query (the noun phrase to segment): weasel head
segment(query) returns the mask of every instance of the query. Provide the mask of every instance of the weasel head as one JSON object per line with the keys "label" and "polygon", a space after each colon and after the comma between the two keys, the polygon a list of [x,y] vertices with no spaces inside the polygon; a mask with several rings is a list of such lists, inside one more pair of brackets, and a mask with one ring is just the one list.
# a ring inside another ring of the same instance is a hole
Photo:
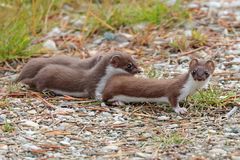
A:
{"label": "weasel head", "polygon": [[194,60],[191,60],[189,67],[189,72],[192,76],[195,81],[205,81],[213,74],[215,67],[214,62],[210,60],[206,61],[200,61],[196,59],[192,59]]}
{"label": "weasel head", "polygon": [[110,63],[113,67],[121,69],[131,74],[141,73],[140,72],[142,71],[138,68],[138,64],[137,66],[135,59],[134,61],[133,57],[128,54],[121,52],[114,52],[111,56],[109,64]]}

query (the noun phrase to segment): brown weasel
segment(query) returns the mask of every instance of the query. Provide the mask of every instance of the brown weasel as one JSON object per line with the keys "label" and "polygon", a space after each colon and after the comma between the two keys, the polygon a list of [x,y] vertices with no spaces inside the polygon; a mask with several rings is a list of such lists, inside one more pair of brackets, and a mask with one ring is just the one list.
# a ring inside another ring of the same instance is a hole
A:
{"label": "brown weasel", "polygon": [[93,67],[101,58],[100,54],[96,56],[90,57],[85,59],[81,59],[77,57],[63,56],[56,56],[48,58],[42,58],[44,57],[39,58],[35,58],[30,60],[23,68],[20,74],[16,80],[15,81],[15,82],[19,82],[27,78],[33,78],[41,69],[50,64],[55,64],[67,66],[72,68],[76,68],[89,69]]}
{"label": "brown weasel", "polygon": [[207,84],[211,77],[214,71],[215,67],[213,61],[209,60],[210,61],[198,61],[197,59],[193,59],[190,63],[188,72],[177,77],[172,79],[147,79],[139,78],[132,76],[128,74],[122,74],[116,75],[109,79],[103,92],[102,98],[104,102],[108,101],[111,102],[115,101],[120,102],[165,102],[170,103],[176,113],[182,114],[187,112],[186,108],[179,108],[179,102],[185,99],[189,95],[193,94],[199,89],[203,87]]}
{"label": "brown weasel", "polygon": [[72,68],[66,67],[62,65],[56,65],[52,64],[48,65],[39,71],[35,77],[31,79],[26,79],[22,81],[22,82],[31,86],[35,86],[38,91],[49,90],[61,95],[68,95],[78,97],[90,97],[94,98],[101,99],[102,92],[105,86],[106,82],[111,76],[122,73],[136,74],[136,73],[140,72],[133,58],[129,54],[118,52],[116,52],[111,54],[103,56],[95,66],[91,69],[87,70],[80,68]]}

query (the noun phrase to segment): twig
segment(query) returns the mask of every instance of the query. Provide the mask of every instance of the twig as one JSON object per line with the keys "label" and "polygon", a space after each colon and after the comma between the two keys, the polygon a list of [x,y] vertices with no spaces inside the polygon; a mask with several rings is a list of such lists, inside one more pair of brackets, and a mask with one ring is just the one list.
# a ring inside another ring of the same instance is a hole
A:
{"label": "twig", "polygon": [[234,81],[240,81],[240,77],[228,77],[230,78],[225,78],[221,80],[227,81],[231,81],[229,80]]}
{"label": "twig", "polygon": [[226,117],[229,118],[237,111],[239,107],[235,106],[233,109],[226,114]]}
{"label": "twig", "polygon": [[[222,42],[224,40],[220,39],[212,39],[208,40],[208,42]],[[225,42],[240,42],[240,40],[228,40]]]}
{"label": "twig", "polygon": [[155,118],[156,119],[158,117],[154,116],[145,114],[137,113],[133,113],[133,115],[137,116],[141,116],[149,118]]}
{"label": "twig", "polygon": [[185,56],[191,54],[195,52],[203,49],[207,47],[203,46],[201,47],[200,47],[196,49],[186,52],[181,53],[179,56]]}
{"label": "twig", "polygon": [[51,0],[48,8],[45,16],[44,23],[43,33],[46,33],[47,31],[47,29],[48,25],[47,27],[48,21],[48,16],[50,11],[53,4],[53,0]]}
{"label": "twig", "polygon": [[215,76],[223,75],[227,75],[239,73],[238,71],[222,71],[224,72],[219,72],[212,74]]}
{"label": "twig", "polygon": [[210,49],[212,49],[216,47],[223,46],[231,46],[235,44],[216,44],[211,46],[210,45]]}
{"label": "twig", "polygon": [[223,64],[225,65],[240,65],[240,62],[227,62],[225,63]]}
{"label": "twig", "polygon": [[87,107],[87,109],[89,109],[93,111],[97,111],[104,112],[110,111],[108,109],[101,107]]}
{"label": "twig", "polygon": [[18,70],[13,69],[13,68],[1,67],[0,66],[0,70],[3,71],[12,71],[16,72]]}
{"label": "twig", "polygon": [[[64,95],[63,99],[66,100],[71,101],[76,100],[85,101],[89,99],[87,98],[79,98],[68,96],[69,95]],[[62,97],[61,96],[61,98],[62,98]]]}
{"label": "twig", "polygon": [[7,67],[14,71],[17,71],[6,61],[4,62]]}
{"label": "twig", "polygon": [[43,98],[37,93],[35,92],[31,92],[32,95],[35,96],[40,100],[47,106],[50,108],[55,109],[56,109],[56,106],[50,103]]}
{"label": "twig", "polygon": [[103,25],[109,29],[115,31],[115,27],[114,29],[111,25],[108,24],[104,21],[98,17],[93,13],[90,11],[89,12],[90,16],[91,15],[96,19]]}

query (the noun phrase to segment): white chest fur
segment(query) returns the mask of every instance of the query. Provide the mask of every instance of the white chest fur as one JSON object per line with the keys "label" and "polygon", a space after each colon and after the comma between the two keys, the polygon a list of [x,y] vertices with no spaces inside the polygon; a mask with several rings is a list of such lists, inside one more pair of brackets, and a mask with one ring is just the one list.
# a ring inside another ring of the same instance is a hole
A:
{"label": "white chest fur", "polygon": [[167,97],[151,98],[137,97],[133,97],[122,95],[118,95],[116,96],[115,96],[111,99],[108,101],[115,101],[128,102],[126,103],[133,102],[150,102],[163,103],[161,102],[165,103],[168,103],[168,99]]}
{"label": "white chest fur", "polygon": [[204,81],[195,81],[191,75],[190,75],[183,87],[180,91],[180,96],[178,97],[178,101],[182,101],[183,100],[188,96],[194,94],[197,90],[207,86],[208,83],[211,77],[209,77]]}
{"label": "white chest fur", "polygon": [[95,92],[95,98],[100,100],[102,99],[102,95],[103,89],[104,89],[109,78],[110,78],[114,75],[122,73],[126,73],[126,71],[120,68],[116,68],[111,65],[107,66],[105,74],[100,80],[98,84],[97,85]]}

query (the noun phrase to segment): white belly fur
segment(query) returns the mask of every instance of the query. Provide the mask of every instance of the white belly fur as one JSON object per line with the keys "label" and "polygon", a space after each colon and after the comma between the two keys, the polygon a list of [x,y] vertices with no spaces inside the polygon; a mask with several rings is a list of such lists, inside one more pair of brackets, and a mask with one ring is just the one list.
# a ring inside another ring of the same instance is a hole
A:
{"label": "white belly fur", "polygon": [[167,103],[169,102],[167,97],[151,98],[135,97],[128,96],[122,95],[116,95],[118,96],[114,96],[114,97],[108,101],[112,102],[110,101],[119,101],[128,103],[133,102],[148,102],[163,103]]}
{"label": "white belly fur", "polygon": [[88,96],[88,92],[87,91],[81,92],[71,92],[63,91],[55,89],[47,89],[51,91],[52,91],[57,94],[62,95],[66,95],[76,97],[87,97]]}
{"label": "white belly fur", "polygon": [[[182,101],[183,100],[188,96],[195,93],[197,90],[203,88],[204,86],[205,88],[208,83],[211,77],[204,81],[196,81],[190,76],[184,85],[180,92],[180,94],[178,98],[178,102]],[[168,97],[151,98],[137,97],[121,95],[116,95],[118,96],[115,96],[111,99],[108,101],[119,101],[128,103],[131,102],[148,102],[165,103],[169,103]]]}

